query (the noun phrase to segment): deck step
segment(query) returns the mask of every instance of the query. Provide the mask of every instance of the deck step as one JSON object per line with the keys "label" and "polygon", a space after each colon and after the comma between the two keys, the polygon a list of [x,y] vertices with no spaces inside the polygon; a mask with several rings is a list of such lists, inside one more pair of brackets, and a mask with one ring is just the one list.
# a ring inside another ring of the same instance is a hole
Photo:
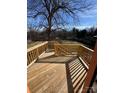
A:
{"label": "deck step", "polygon": [[86,70],[83,71],[83,72],[74,83],[73,85],[75,93],[77,93],[77,91],[79,91],[84,82],[84,80],[86,76]]}
{"label": "deck step", "polygon": [[84,83],[85,78],[87,74],[87,70],[86,69],[79,59],[77,59],[73,61],[69,64],[69,67],[71,76],[71,80],[73,85],[74,93],[81,93],[82,91],[82,90]]}

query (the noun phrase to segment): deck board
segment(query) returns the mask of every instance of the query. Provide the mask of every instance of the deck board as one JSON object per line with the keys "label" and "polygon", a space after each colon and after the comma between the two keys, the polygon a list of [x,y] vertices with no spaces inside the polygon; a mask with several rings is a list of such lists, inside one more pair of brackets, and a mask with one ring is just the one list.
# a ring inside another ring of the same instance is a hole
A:
{"label": "deck board", "polygon": [[[31,68],[29,69],[28,72],[28,81],[30,86],[29,87],[31,88],[31,92],[33,93],[58,93],[59,89],[65,86],[65,90],[67,90],[66,87],[67,87],[66,80],[67,82],[66,77],[65,65],[63,64],[57,64],[43,63],[45,64],[40,63],[36,63],[34,64],[33,64]],[[33,71],[31,71],[29,70],[31,69],[32,70],[32,67],[35,68],[35,67],[38,69],[34,69]],[[52,89],[56,89],[56,91],[54,90]],[[37,68],[37,66],[38,66],[40,67]],[[66,91],[65,93],[67,93]]]}
{"label": "deck board", "polygon": [[[75,82],[80,82],[80,84],[83,85],[83,82],[81,82],[79,80],[84,77],[81,77],[85,75],[80,75],[80,77],[81,78],[77,78],[79,74],[86,70],[83,70],[84,69],[86,69],[81,64],[78,59],[74,59],[76,58],[72,56],[67,57],[63,56],[55,57],[57,56],[52,56],[47,58],[47,57],[40,58],[39,61],[31,65],[27,70],[27,78],[29,86],[31,93],[79,93],[77,89],[79,89],[79,87],[76,87],[76,91],[74,88],[75,86],[73,85],[78,84]],[[78,71],[77,68],[80,68]],[[77,79],[78,81],[76,81],[74,80]],[[81,86],[80,85],[76,85],[79,86]],[[78,74],[76,73],[80,73]],[[82,70],[81,69],[82,67]]]}

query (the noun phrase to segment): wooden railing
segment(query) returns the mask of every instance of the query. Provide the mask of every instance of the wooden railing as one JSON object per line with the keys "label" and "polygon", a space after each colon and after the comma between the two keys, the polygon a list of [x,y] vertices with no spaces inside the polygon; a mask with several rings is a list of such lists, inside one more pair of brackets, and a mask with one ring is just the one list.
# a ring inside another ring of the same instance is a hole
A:
{"label": "wooden railing", "polygon": [[48,48],[50,49],[54,49],[54,44],[59,44],[59,42],[57,41],[48,41]]}
{"label": "wooden railing", "polygon": [[44,52],[45,52],[48,46],[48,42],[47,41],[41,44],[35,45],[37,46],[32,47],[27,50],[27,65],[28,65],[34,61]]}
{"label": "wooden railing", "polygon": [[92,56],[94,51],[91,49],[82,45],[80,45],[78,51],[78,55],[88,66],[90,64]]}
{"label": "wooden railing", "polygon": [[59,56],[60,55],[74,55],[72,54],[77,55],[79,56],[77,57],[79,57],[88,65],[89,65],[92,57],[92,55],[94,51],[93,50],[86,47],[82,45],[78,44],[57,44],[59,43],[55,44],[54,43],[55,55]]}
{"label": "wooden railing", "polygon": [[64,55],[77,55],[78,53],[79,45],[77,44],[54,44],[55,54],[58,55],[58,56],[63,54]]}
{"label": "wooden railing", "polygon": [[[80,44],[61,44],[57,42],[55,42],[54,45],[55,55],[59,56],[62,55],[77,55],[79,57],[88,65],[90,64],[93,52],[94,52],[93,50],[86,47]],[[40,54],[41,55],[45,50],[46,52],[46,50],[48,47],[48,43],[47,41],[41,44],[35,45],[37,46],[32,47],[27,50],[27,65],[28,65],[38,58]]]}

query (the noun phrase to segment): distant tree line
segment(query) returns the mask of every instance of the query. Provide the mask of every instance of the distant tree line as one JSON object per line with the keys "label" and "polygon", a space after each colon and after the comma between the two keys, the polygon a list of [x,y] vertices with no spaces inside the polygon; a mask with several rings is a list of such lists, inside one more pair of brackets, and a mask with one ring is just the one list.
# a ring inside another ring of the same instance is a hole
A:
{"label": "distant tree line", "polygon": [[[97,28],[93,27],[89,28],[86,28],[81,30],[76,28],[71,29],[73,30],[61,29],[52,29],[51,36],[50,35],[51,39],[52,40],[60,40],[58,39],[63,40],[71,40],[80,42],[86,45],[91,48],[94,48],[97,38]],[[29,31],[28,29],[27,35],[27,39],[31,41],[43,41],[48,40],[47,33],[45,30],[41,31],[38,31],[34,29],[30,29]]]}

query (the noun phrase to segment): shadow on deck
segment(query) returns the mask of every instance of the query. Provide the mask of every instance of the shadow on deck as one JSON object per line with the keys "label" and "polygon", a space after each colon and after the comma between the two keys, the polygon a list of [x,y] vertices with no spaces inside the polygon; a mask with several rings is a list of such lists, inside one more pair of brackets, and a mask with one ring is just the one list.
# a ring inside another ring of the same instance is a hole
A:
{"label": "shadow on deck", "polygon": [[[87,70],[83,64],[78,58],[77,56],[57,56],[51,55],[49,56],[47,58],[47,56],[43,58],[39,58],[39,60],[32,65],[32,66],[28,68],[28,81],[30,85],[29,88],[30,86],[31,93],[81,93],[84,83],[85,78],[87,74]],[[44,74],[43,71],[45,71],[46,71]],[[52,69],[49,68],[53,67],[52,68]],[[46,70],[48,71],[45,70],[48,69],[50,70]]]}

